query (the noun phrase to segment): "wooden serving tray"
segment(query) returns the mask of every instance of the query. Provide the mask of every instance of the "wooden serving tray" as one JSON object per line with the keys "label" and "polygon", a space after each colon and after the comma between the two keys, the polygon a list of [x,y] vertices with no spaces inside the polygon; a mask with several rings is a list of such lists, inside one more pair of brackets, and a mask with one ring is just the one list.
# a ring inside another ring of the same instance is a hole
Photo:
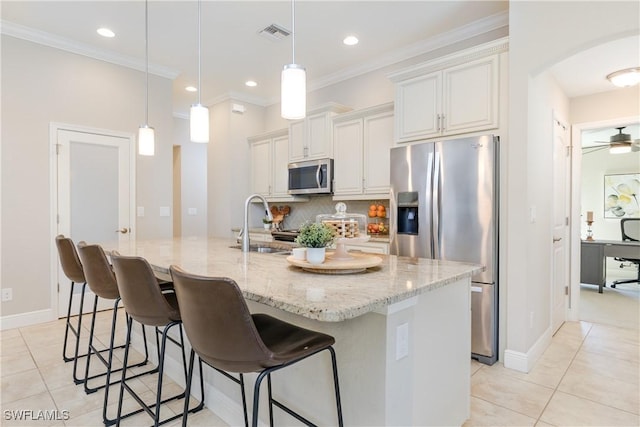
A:
{"label": "wooden serving tray", "polygon": [[346,260],[336,260],[331,258],[335,252],[327,252],[324,263],[320,264],[312,264],[304,260],[295,259],[292,255],[286,258],[289,263],[306,271],[325,274],[346,274],[359,273],[364,271],[368,268],[375,267],[382,263],[382,258],[371,254],[353,253],[348,254],[353,258]]}

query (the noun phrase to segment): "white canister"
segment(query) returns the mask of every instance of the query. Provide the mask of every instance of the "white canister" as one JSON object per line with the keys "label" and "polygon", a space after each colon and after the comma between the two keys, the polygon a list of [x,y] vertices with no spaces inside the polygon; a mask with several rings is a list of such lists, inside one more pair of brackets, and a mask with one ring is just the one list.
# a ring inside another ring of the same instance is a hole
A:
{"label": "white canister", "polygon": [[325,259],[325,254],[326,248],[322,247],[323,248],[307,248],[306,255],[306,260],[311,264],[322,264]]}
{"label": "white canister", "polygon": [[292,255],[294,259],[299,260],[305,260],[306,258],[306,248],[302,247],[298,247],[296,248],[292,248]]}

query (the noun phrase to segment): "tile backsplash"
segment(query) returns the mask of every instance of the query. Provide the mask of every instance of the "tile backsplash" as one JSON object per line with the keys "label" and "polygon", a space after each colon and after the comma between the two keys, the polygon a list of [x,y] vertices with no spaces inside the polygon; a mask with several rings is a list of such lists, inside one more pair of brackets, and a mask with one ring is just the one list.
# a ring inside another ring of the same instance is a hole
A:
{"label": "tile backsplash", "polygon": [[[270,203],[270,205],[274,204],[278,206],[285,205],[290,206],[291,210],[289,215],[285,217],[283,229],[298,229],[301,225],[307,221],[315,221],[316,215],[321,214],[330,214],[335,213],[335,205],[340,201],[334,201],[331,196],[314,196],[309,198],[309,202],[283,203]],[[372,203],[384,205],[388,211],[389,204],[388,200],[373,199],[371,200],[363,200],[343,201],[347,206],[347,213],[357,213],[367,215],[369,207]]]}

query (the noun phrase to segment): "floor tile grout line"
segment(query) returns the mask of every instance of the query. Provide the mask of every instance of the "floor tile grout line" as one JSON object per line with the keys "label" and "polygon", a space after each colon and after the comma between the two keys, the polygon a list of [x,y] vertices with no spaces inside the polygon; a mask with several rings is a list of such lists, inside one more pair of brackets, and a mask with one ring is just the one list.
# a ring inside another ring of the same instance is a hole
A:
{"label": "floor tile grout line", "polygon": [[524,413],[505,406],[504,405],[493,402],[484,398],[473,395],[471,395],[472,397],[476,399],[481,400],[490,404],[497,407],[508,410],[508,411],[522,415],[535,420],[536,418]]}
{"label": "floor tile grout line", "polygon": [[585,335],[581,339],[580,344],[574,353],[570,361],[560,379],[554,389],[552,393],[537,419],[536,423],[541,422],[539,421],[546,422],[541,419],[556,393],[560,391],[559,388],[567,374],[574,362],[577,356],[584,344],[588,336],[591,332],[593,328],[593,323],[589,322],[590,325],[588,330]]}

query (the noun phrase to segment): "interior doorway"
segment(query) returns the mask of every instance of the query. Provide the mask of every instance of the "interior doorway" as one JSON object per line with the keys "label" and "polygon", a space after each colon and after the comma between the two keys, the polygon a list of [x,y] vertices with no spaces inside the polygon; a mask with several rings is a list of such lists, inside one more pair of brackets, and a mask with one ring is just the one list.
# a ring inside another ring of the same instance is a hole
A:
{"label": "interior doorway", "polygon": [[[640,151],[624,154],[610,154],[608,144],[609,136],[618,132],[617,128],[625,126],[624,132],[631,134],[632,139],[638,139],[640,135],[640,119],[636,116],[574,125],[572,132],[572,139],[576,148],[573,152],[575,169],[572,174],[572,198],[573,202],[572,217],[579,220],[572,225],[572,240],[578,242],[586,237],[587,230],[586,219],[586,212],[593,211],[594,221],[592,227],[593,238],[603,240],[621,240],[619,219],[605,218],[604,174],[637,172],[640,164]],[[636,284],[618,285],[615,290],[610,287],[612,281],[636,275],[635,267],[628,265],[620,269],[620,262],[608,257],[606,261],[606,286],[600,295],[597,286],[580,283],[580,251],[571,254],[572,276],[571,295],[573,303],[572,311],[572,320],[581,320],[637,329],[640,325],[636,322],[640,315],[640,285]]]}
{"label": "interior doorway", "polygon": [[[132,212],[135,201],[135,156],[133,135],[63,124],[51,123],[51,142],[55,158],[52,169],[52,181],[54,185],[52,192],[54,223],[52,239],[61,234],[71,238],[76,244],[80,241],[91,243],[104,243],[116,240],[122,243],[135,239],[134,218]],[[57,312],[59,317],[64,317],[68,309],[68,295],[71,284],[60,268],[55,245],[51,259],[55,263],[52,288],[58,308]],[[89,302],[94,295],[87,289],[84,306],[89,310],[92,306]],[[79,307],[72,307],[72,312],[78,312],[80,303],[76,297],[73,302]],[[110,303],[102,308],[110,308]],[[75,287],[79,293],[81,287]]]}

